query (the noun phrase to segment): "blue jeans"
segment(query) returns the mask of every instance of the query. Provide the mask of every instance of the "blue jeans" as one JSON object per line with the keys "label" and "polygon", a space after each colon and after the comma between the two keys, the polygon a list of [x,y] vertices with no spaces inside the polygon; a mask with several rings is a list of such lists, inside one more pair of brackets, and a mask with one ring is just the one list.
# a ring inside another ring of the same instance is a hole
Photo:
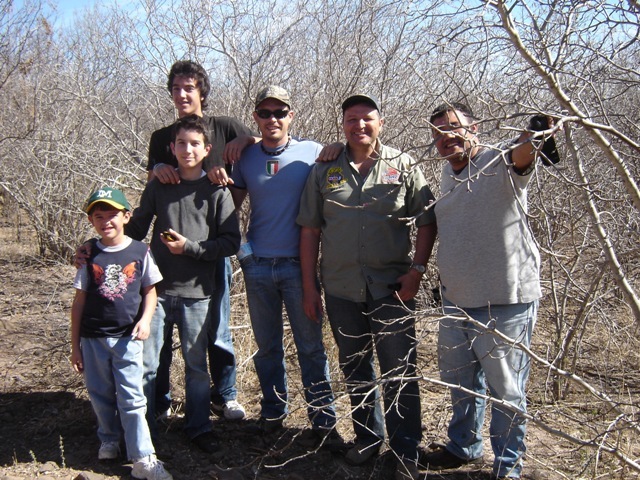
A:
{"label": "blue jeans", "polygon": [[84,367],[85,384],[98,422],[98,437],[103,442],[119,442],[123,431],[129,460],[135,460],[154,453],[154,449],[145,416],[146,402],[142,386],[142,372],[143,342],[128,337],[118,338],[81,338],[81,344]]}
{"label": "blue jeans", "polygon": [[156,435],[156,409],[155,405],[156,393],[156,376],[160,358],[160,353],[168,331],[177,325],[181,344],[182,355],[185,363],[185,380],[186,412],[185,432],[190,439],[212,429],[209,417],[210,391],[210,379],[207,367],[207,334],[210,315],[210,299],[191,299],[162,294],[158,298],[158,305],[151,322],[151,334],[144,344],[144,368],[143,385],[148,404],[147,418],[152,434]]}
{"label": "blue jeans", "polygon": [[[217,260],[215,277],[216,289],[211,298],[211,313],[208,350],[210,375],[212,380],[211,399],[215,404],[222,404],[237,398],[236,381],[236,358],[229,326],[230,316],[230,291],[232,279],[231,263],[228,256]],[[170,382],[170,367],[172,360],[172,330],[168,330],[160,355],[160,362],[157,373],[156,382],[156,411],[161,412],[171,407]]]}
{"label": "blue jeans", "polygon": [[250,255],[240,261],[243,271],[250,314],[254,336],[259,349],[253,359],[263,395],[261,406],[261,416],[269,419],[280,418],[287,414],[287,382],[284,357],[283,336],[283,302],[287,312],[297,352],[308,410],[308,415],[313,426],[317,428],[329,428],[335,425],[334,397],[331,389],[328,363],[322,339],[322,323],[313,322],[304,313],[302,301],[302,280],[299,260],[294,258],[262,258]]}
{"label": "blue jeans", "polygon": [[[380,444],[385,438],[384,425],[389,436],[391,449],[400,457],[410,460],[417,460],[417,447],[421,439],[421,410],[418,383],[415,379],[416,371],[416,351],[415,320],[396,298],[389,296],[375,301],[367,291],[367,302],[354,302],[325,294],[327,313],[339,351],[340,365],[345,378],[350,397],[354,430],[359,443],[369,445]],[[374,367],[374,345],[382,377],[384,404],[384,421],[379,399],[378,381]],[[415,302],[411,301],[404,304],[412,311],[415,307]],[[412,380],[397,379],[403,376]]]}
{"label": "blue jeans", "polygon": [[236,360],[230,328],[230,292],[232,280],[232,270],[230,258],[225,257],[217,261],[215,278],[216,288],[211,298],[211,316],[208,349],[210,374],[213,385],[211,392],[211,400],[217,404],[223,404],[231,400],[235,400],[237,396],[236,383]]}
{"label": "blue jeans", "polygon": [[[526,304],[494,305],[489,307],[460,309],[444,298],[444,316],[440,321],[438,347],[440,376],[443,381],[485,395],[488,386],[491,396],[509,403],[526,412],[526,396],[525,391],[530,369],[530,359],[526,353],[492,335],[490,330],[495,329],[526,346],[530,346],[532,332],[535,325],[538,301]],[[496,404],[492,404],[492,415],[490,427],[491,443],[495,458],[493,470],[496,476],[519,478],[525,449],[526,422],[524,418]],[[485,400],[465,393],[457,388],[451,388],[453,414],[448,430],[449,440],[446,448],[458,457],[469,459],[480,457],[484,453],[481,432],[486,406]],[[465,314],[488,327],[490,331],[484,331],[465,320]]]}

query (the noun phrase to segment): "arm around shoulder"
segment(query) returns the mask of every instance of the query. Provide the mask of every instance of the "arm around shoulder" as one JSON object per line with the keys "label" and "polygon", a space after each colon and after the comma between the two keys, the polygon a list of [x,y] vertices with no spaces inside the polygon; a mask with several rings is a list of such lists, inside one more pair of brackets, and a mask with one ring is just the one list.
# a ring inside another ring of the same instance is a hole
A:
{"label": "arm around shoulder", "polygon": [[125,226],[125,234],[135,240],[142,241],[146,236],[153,220],[155,216],[154,193],[159,185],[157,178],[147,184],[142,194],[139,206],[133,210],[130,220]]}

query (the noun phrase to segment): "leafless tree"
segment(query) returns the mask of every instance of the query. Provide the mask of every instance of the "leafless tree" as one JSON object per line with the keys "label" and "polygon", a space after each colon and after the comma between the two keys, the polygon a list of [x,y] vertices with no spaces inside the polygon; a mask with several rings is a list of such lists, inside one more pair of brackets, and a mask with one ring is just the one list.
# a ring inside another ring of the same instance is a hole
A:
{"label": "leafless tree", "polygon": [[[639,5],[634,1],[527,0],[451,1],[247,0],[198,2],[194,0],[140,0],[126,6],[95,7],[82,12],[66,26],[48,15],[39,2],[24,2],[19,9],[9,0],[0,0],[0,127],[0,187],[28,217],[37,237],[39,255],[65,259],[87,232],[80,206],[91,189],[102,183],[121,186],[134,197],[143,186],[147,144],[151,132],[175,118],[165,83],[167,70],[176,59],[190,58],[203,64],[212,77],[211,113],[236,116],[250,126],[253,96],[266,83],[280,84],[292,92],[296,114],[294,134],[327,143],[342,139],[340,102],[351,92],[365,90],[380,97],[386,119],[383,142],[411,153],[437,193],[441,163],[431,145],[429,114],[438,103],[464,99],[478,116],[483,143],[516,137],[535,113],[554,117],[563,162],[551,168],[540,165],[529,189],[530,223],[543,253],[543,300],[532,353],[535,368],[531,382],[532,422],[557,435],[559,440],[593,452],[578,459],[582,476],[591,477],[637,468],[632,455],[638,441],[637,420],[640,389],[637,330],[640,319],[640,196],[637,184],[640,173]],[[425,354],[431,360],[438,310],[427,308],[420,312]],[[566,461],[538,459],[570,477],[578,454]],[[424,362],[424,384],[427,389],[440,386],[435,364]],[[619,463],[601,461],[602,452],[610,452]],[[435,268],[431,265],[431,287],[437,284]]]}

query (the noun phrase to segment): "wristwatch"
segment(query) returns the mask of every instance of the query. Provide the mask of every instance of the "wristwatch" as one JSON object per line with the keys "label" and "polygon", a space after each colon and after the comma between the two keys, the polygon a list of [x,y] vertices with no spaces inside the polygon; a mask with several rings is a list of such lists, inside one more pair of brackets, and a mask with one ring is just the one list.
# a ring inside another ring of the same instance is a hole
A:
{"label": "wristwatch", "polygon": [[412,263],[410,268],[417,270],[419,273],[424,274],[426,271],[426,266],[419,264]]}

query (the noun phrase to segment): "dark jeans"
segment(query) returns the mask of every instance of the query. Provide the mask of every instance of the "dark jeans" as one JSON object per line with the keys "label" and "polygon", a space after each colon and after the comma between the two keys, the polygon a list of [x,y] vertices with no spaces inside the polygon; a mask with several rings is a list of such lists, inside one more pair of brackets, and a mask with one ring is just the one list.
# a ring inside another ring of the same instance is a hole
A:
{"label": "dark jeans", "polygon": [[[232,278],[231,261],[227,256],[216,262],[216,290],[211,298],[211,315],[208,333],[208,345],[209,367],[212,382],[211,395],[212,401],[218,404],[222,404],[237,397],[236,382],[236,359],[229,326],[230,314],[230,290]],[[156,412],[164,412],[171,406],[170,383],[170,368],[172,360],[172,330],[168,330],[160,355],[160,360],[156,380]]]}
{"label": "dark jeans", "polygon": [[[329,295],[325,295],[328,316],[339,351],[340,365],[346,381],[350,396],[354,429],[358,442],[366,444],[381,443],[384,438],[384,424],[389,436],[391,449],[400,457],[413,460],[417,459],[417,447],[421,439],[421,411],[419,395],[419,383],[415,380],[404,380],[416,376],[416,356],[415,319],[398,300],[390,296],[375,301],[368,292],[366,302],[354,302]],[[374,345],[382,377],[377,380],[374,366]],[[383,385],[384,417],[380,406],[378,384]],[[415,302],[404,302],[412,311],[415,307]]]}

